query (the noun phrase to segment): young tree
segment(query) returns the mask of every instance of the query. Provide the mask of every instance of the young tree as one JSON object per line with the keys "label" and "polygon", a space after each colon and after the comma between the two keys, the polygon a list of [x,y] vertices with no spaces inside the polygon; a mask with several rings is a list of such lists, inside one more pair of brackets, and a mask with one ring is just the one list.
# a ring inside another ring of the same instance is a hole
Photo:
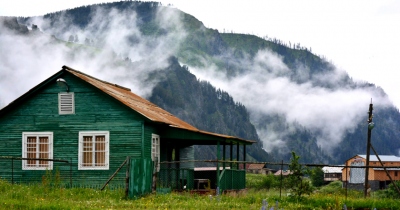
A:
{"label": "young tree", "polygon": [[310,174],[308,168],[303,166],[299,163],[299,159],[300,157],[295,154],[296,153],[292,151],[292,157],[289,166],[290,173],[288,177],[288,183],[290,188],[296,197],[300,198],[303,194],[309,194],[312,192],[312,188],[309,181],[304,179],[303,179],[306,174]]}

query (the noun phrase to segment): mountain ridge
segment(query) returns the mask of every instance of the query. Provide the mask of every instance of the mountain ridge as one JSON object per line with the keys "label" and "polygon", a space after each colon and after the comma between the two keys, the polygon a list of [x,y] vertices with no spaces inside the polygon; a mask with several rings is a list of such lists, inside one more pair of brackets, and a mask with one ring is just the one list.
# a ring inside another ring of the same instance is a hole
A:
{"label": "mountain ridge", "polygon": [[[209,93],[215,97],[218,93],[222,96],[225,90],[219,87],[213,87],[211,82],[202,82],[202,78],[193,79],[194,75],[203,71],[197,69],[206,69],[216,68],[215,72],[203,70],[204,74],[219,73],[224,75],[224,80],[233,81],[229,91],[233,91],[234,87],[240,85],[240,80],[259,69],[260,74],[253,76],[252,80],[264,79],[266,83],[280,82],[284,81],[287,86],[293,86],[293,90],[299,90],[304,88],[301,97],[308,99],[309,95],[321,96],[325,94],[334,97],[338,93],[348,91],[352,94],[363,93],[367,92],[379,99],[384,99],[386,95],[383,90],[370,83],[356,83],[345,73],[338,73],[333,65],[325,60],[313,54],[307,49],[299,47],[293,48],[252,35],[227,33],[220,33],[216,30],[208,29],[198,20],[194,17],[175,9],[161,6],[156,3],[117,2],[109,4],[81,7],[69,10],[69,16],[78,16],[74,20],[90,23],[90,14],[83,15],[82,11],[95,11],[94,7],[99,7],[129,10],[135,11],[138,15],[136,20],[140,34],[129,35],[128,43],[134,48],[145,37],[156,39],[167,36],[177,31],[184,29],[185,37],[179,40],[177,51],[165,57],[175,57],[163,70],[171,68],[184,74],[195,72],[192,76],[187,76],[179,79],[174,71],[169,75],[152,75],[145,77],[154,83],[152,94],[147,98],[174,114],[202,129],[206,128],[211,131],[244,136],[239,129],[235,129],[222,123],[224,109],[209,114],[209,119],[214,119],[216,123],[206,124],[200,113],[194,114],[194,108],[186,104],[191,92],[183,91],[188,84],[195,84],[213,90]],[[273,145],[266,154],[259,155],[260,159],[249,156],[260,161],[271,160],[290,160],[290,151],[295,151],[308,163],[340,163],[357,153],[364,153],[366,136],[366,125],[360,121],[361,116],[353,116],[351,122],[343,122],[352,125],[338,130],[338,137],[332,136],[335,128],[330,126],[329,120],[343,121],[339,117],[322,118],[320,126],[305,123],[307,118],[302,119],[298,112],[294,119],[287,110],[279,110],[279,106],[271,107],[275,111],[267,112],[262,109],[257,109],[257,105],[250,105],[250,100],[241,101],[240,94],[227,94],[228,101],[235,101],[239,103],[238,107],[250,108],[249,118],[257,133],[248,127],[248,134],[251,138],[255,134],[260,142],[256,151],[260,152],[259,148],[267,149]],[[393,105],[377,104],[376,119],[383,120],[384,130],[378,125],[373,135],[377,144],[376,149],[384,154],[396,154],[400,140],[395,137],[400,135],[398,128],[399,124],[399,111]],[[157,25],[157,17],[162,13],[175,12],[181,26],[173,26]],[[42,16],[51,23],[62,22],[62,12]],[[68,36],[79,31],[69,31],[64,28],[55,37]],[[332,148],[326,148],[328,143],[323,138],[334,139],[337,146]],[[308,110],[310,115],[323,115],[330,111],[311,113],[318,110]],[[70,26],[78,25],[83,31],[88,24],[78,24],[71,21]],[[286,101],[293,106],[297,103],[305,103],[301,100]],[[29,24],[31,18],[19,18],[22,23]],[[127,54],[126,62],[136,62],[134,58]],[[49,24],[48,28],[40,26],[42,30],[47,30],[57,26]],[[124,66],[124,61],[117,61],[117,65]],[[327,104],[327,111],[336,106]],[[119,53],[115,51],[113,59],[117,59]],[[246,121],[247,116],[244,111],[241,115]],[[269,99],[263,104],[268,104],[275,99]],[[352,112],[348,111],[346,115],[350,117]],[[235,108],[231,108],[231,113],[235,113]],[[107,45],[98,45],[99,49]],[[266,97],[276,96],[270,93]],[[350,109],[359,110],[359,106]],[[176,99],[172,104],[171,98]],[[167,85],[168,81],[174,85]],[[321,91],[321,95],[314,94]],[[199,123],[196,119],[203,119]],[[212,100],[215,104],[219,102]],[[201,100],[211,100],[205,98]],[[218,82],[223,80],[214,80]]]}

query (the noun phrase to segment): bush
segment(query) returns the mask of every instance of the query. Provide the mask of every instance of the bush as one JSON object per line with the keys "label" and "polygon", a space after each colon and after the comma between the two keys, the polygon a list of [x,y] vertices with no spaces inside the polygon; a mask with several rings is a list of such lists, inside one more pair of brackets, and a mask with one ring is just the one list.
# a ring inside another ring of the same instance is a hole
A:
{"label": "bush", "polygon": [[344,194],[344,190],[342,186],[342,182],[340,181],[334,181],[325,186],[321,187],[319,191],[322,193],[327,194]]}
{"label": "bush", "polygon": [[274,175],[266,175],[268,176],[264,176],[262,180],[262,184],[261,187],[264,188],[268,189],[275,188],[279,188],[280,186],[280,177],[278,177]]}
{"label": "bush", "polygon": [[325,184],[324,177],[324,173],[322,169],[323,168],[317,167],[314,168],[310,171],[311,173],[310,177],[312,181],[313,186],[318,187],[323,186]]}
{"label": "bush", "polygon": [[270,175],[252,174],[248,173],[247,175],[246,173],[246,184],[247,188],[251,188],[259,190],[262,189],[268,189],[279,188],[280,186],[280,177],[274,176],[275,175]]}
{"label": "bush", "polygon": [[[395,186],[393,184],[389,184],[387,189],[378,191],[376,193],[377,196],[381,198],[387,198],[396,199],[400,198],[400,194],[397,190]],[[400,187],[400,181],[395,181],[396,186],[399,187]]]}

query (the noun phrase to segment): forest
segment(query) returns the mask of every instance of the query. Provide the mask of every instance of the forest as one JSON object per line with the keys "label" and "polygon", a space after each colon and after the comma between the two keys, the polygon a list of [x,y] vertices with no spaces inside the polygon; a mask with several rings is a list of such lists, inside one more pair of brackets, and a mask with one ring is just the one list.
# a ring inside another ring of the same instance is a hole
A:
{"label": "forest", "polygon": [[[28,43],[37,44],[38,37],[49,37],[44,46],[54,49],[61,48],[65,51],[66,62],[77,63],[83,60],[94,63],[100,57],[104,63],[94,65],[109,69],[116,76],[126,71],[125,79],[136,85],[134,81],[139,80],[152,86],[136,86],[140,89],[152,89],[143,95],[154,103],[200,129],[258,141],[247,150],[248,160],[276,162],[289,160],[292,151],[296,152],[304,163],[322,163],[341,164],[347,159],[357,154],[365,154],[367,134],[366,114],[369,104],[352,103],[330,100],[338,94],[366,94],[368,102],[373,97],[375,102],[374,119],[377,125],[373,132],[373,145],[380,155],[398,155],[400,140],[400,112],[388,100],[384,90],[368,82],[359,83],[354,81],[344,72],[338,73],[334,65],[321,56],[313,54],[310,47],[302,47],[300,43],[285,43],[277,38],[260,37],[250,34],[222,33],[214,29],[206,28],[200,20],[175,8],[164,6],[157,2],[123,1],[79,7],[48,14],[38,17],[5,18],[0,26],[16,31],[14,39],[31,39]],[[216,156],[213,148],[198,146],[196,150],[196,159],[210,159]],[[118,22],[120,37],[107,37],[114,32],[116,18]],[[266,88],[279,82],[285,84],[273,91]],[[168,14],[168,20],[164,22],[161,17]],[[291,86],[290,94],[283,91]],[[316,97],[315,101],[309,100],[310,95]],[[33,25],[38,28],[36,32],[32,31]],[[30,35],[39,31],[41,35]],[[107,52],[107,59],[101,57]],[[298,98],[307,100],[293,100]]]}

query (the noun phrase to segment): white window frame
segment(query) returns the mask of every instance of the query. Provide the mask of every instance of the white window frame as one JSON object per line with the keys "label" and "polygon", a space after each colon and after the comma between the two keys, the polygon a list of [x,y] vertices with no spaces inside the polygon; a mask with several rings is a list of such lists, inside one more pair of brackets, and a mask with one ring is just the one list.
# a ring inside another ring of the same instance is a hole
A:
{"label": "white window frame", "polygon": [[[80,131],[79,134],[79,143],[78,164],[78,170],[108,170],[109,168],[109,131]],[[104,166],[95,166],[95,160],[92,164],[92,166],[83,166],[83,162],[84,158],[83,156],[84,148],[83,142],[84,144],[83,137],[86,136],[92,136],[93,144],[92,146],[93,150],[93,157],[92,161],[96,159],[94,158],[96,149],[94,143],[95,145],[95,137],[98,136],[105,136],[105,164]]]}
{"label": "white window frame", "polygon": [[[48,159],[53,159],[53,132],[23,132],[22,135],[22,158],[28,158],[28,154],[27,156],[28,150],[28,137],[36,137],[36,141],[35,145],[36,151],[36,157],[34,158],[40,158],[40,146],[39,137],[47,137],[48,139]],[[52,170],[53,168],[53,161],[48,161],[46,166],[39,166],[40,162],[40,160],[34,160],[36,161],[35,166],[32,166],[28,165],[28,160],[22,160],[22,170]]]}
{"label": "white window frame", "polygon": [[58,93],[58,107],[59,113],[60,115],[75,114],[75,108],[74,93],[66,92],[61,92],[63,93]]}
{"label": "white window frame", "polygon": [[152,134],[151,145],[151,153],[152,161],[154,161],[157,165],[156,164],[157,173],[160,169],[160,136],[156,134]]}

